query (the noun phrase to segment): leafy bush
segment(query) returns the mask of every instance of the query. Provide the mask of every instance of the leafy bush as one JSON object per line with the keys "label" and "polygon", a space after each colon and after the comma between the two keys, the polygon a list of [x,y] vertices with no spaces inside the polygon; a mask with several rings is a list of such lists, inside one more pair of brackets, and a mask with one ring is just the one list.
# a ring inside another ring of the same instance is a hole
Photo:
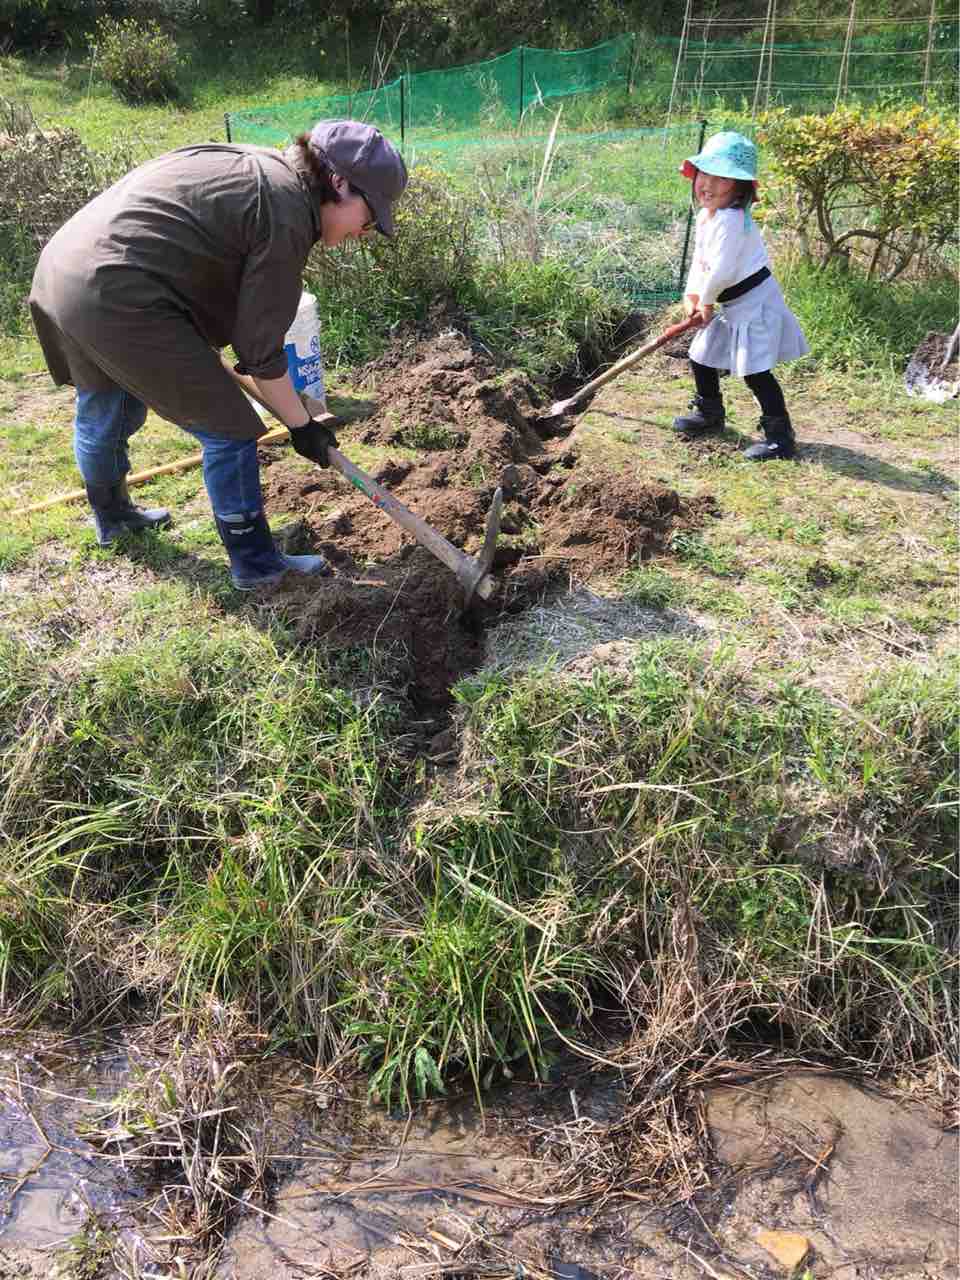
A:
{"label": "leafy bush", "polygon": [[534,373],[552,373],[572,363],[582,346],[603,347],[602,330],[619,318],[601,292],[585,283],[567,263],[552,259],[528,261],[519,243],[493,261],[482,258],[478,219],[469,199],[457,191],[442,173],[418,165],[396,212],[398,235],[391,243],[381,238],[331,258],[318,251],[307,271],[308,286],[318,297],[324,317],[324,351],[335,359],[354,364],[378,353],[398,323],[425,319],[433,311],[453,311],[468,321],[491,350],[510,355],[510,361]]}
{"label": "leafy bush", "polygon": [[308,267],[307,282],[320,300],[325,320],[325,348],[348,362],[365,359],[374,353],[397,323],[425,317],[431,306],[448,306],[455,297],[462,280],[473,275],[476,261],[475,235],[465,206],[440,173],[417,166],[396,211],[397,237],[388,243],[382,236],[331,257],[317,250]]}
{"label": "leafy bush", "polygon": [[844,106],[827,115],[790,115],[784,108],[768,113],[758,122],[758,138],[771,148],[773,179],[785,187],[788,199],[778,204],[777,215],[797,234],[806,255],[823,265],[861,257],[870,276],[893,281],[913,263],[922,264],[932,251],[956,240],[960,132],[956,119],[916,106],[891,110],[869,110]]}
{"label": "leafy bush", "polygon": [[97,24],[95,42],[97,59],[103,76],[121,96],[132,102],[164,101],[177,96],[176,73],[180,60],[176,45],[155,20],[145,20],[101,18]]}

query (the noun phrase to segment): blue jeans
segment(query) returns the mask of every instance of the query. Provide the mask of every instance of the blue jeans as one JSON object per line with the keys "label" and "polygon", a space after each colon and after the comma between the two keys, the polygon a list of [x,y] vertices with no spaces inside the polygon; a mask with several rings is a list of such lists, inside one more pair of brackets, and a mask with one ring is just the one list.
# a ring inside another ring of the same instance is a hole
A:
{"label": "blue jeans", "polygon": [[112,486],[122,481],[130,470],[128,439],[143,426],[147,413],[146,407],[140,400],[119,388],[108,391],[90,391],[77,388],[74,433],[74,451],[77,464],[84,482],[92,486]]}
{"label": "blue jeans", "polygon": [[[146,406],[137,398],[119,387],[106,391],[77,389],[74,436],[74,453],[84,483],[95,486],[111,486],[122,481],[130,470],[128,439],[143,426],[147,413]],[[203,478],[214,515],[221,518],[240,513],[257,514],[263,509],[256,440],[243,441],[210,434],[197,429],[185,428],[201,443],[203,455]]]}

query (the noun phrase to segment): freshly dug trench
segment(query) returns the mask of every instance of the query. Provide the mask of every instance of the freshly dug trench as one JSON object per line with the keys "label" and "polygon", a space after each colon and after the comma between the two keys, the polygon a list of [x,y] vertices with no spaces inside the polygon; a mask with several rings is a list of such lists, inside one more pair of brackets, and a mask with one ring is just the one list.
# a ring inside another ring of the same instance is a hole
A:
{"label": "freshly dug trench", "polygon": [[[494,570],[501,582],[501,592],[480,610],[477,621],[524,608],[550,586],[616,576],[640,560],[668,551],[676,530],[697,527],[717,511],[713,497],[682,498],[674,490],[627,475],[609,473],[581,461],[577,449],[562,440],[544,441],[535,429],[538,394],[521,376],[501,377],[459,334],[449,333],[382,358],[367,370],[380,410],[360,428],[360,442],[420,448],[420,459],[389,458],[374,477],[453,543],[474,554],[479,548],[494,488],[502,484],[506,501]],[[451,683],[482,660],[480,636],[459,624],[461,592],[455,578],[413,543],[412,539],[331,473],[306,470],[276,447],[262,452],[264,487],[269,508],[299,513],[301,542],[324,552],[339,571],[334,581],[290,584],[272,602],[291,614],[301,638],[333,646],[397,645],[410,656],[415,701],[444,703]]]}

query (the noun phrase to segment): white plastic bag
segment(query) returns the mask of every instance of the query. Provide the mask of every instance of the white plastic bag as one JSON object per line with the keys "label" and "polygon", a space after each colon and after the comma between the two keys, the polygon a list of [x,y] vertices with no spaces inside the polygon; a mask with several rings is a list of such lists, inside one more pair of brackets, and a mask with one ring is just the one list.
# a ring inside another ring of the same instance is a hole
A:
{"label": "white plastic bag", "polygon": [[301,296],[296,317],[285,338],[285,346],[289,373],[295,389],[299,394],[320,402],[324,407],[326,399],[320,342],[319,321],[316,299],[311,293],[304,291]]}

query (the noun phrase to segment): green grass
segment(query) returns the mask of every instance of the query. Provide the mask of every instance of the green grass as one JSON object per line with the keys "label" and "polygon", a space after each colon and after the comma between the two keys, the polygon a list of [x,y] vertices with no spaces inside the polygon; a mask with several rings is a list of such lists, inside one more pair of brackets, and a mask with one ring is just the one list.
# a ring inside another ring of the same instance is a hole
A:
{"label": "green grass", "polygon": [[[197,470],[159,479],[146,492],[178,512],[174,531],[98,550],[78,505],[14,521],[9,510],[76,483],[69,448],[70,394],[49,390],[36,347],[13,322],[23,270],[0,288],[6,336],[0,344],[3,616],[0,679],[0,997],[13,1020],[150,1018],[174,1012],[184,1028],[202,1028],[213,1006],[264,1034],[262,1045],[365,1066],[371,1092],[386,1104],[425,1095],[460,1077],[479,1089],[520,1064],[542,1074],[559,1043],[597,1037],[594,1011],[614,1009],[638,1075],[738,1051],[767,1030],[770,1045],[881,1071],[943,1053],[956,1017],[950,999],[956,892],[950,864],[956,753],[955,673],[948,654],[956,552],[951,408],[905,400],[898,378],[904,358],[927,327],[953,327],[952,286],[935,281],[888,289],[796,267],[783,280],[815,350],[782,376],[805,455],[802,465],[751,466],[737,453],[737,433],[752,434],[758,411],[742,383],[724,382],[731,428],[716,448],[698,451],[669,430],[690,389],[665,360],[637,366],[577,421],[575,444],[585,469],[627,471],[693,498],[710,492],[722,517],[677,532],[664,554],[595,589],[644,610],[644,625],[585,676],[565,670],[547,602],[540,609],[552,664],[476,674],[453,689],[456,768],[435,766],[419,739],[425,712],[409,700],[413,654],[371,645],[337,653],[299,640],[297,609],[268,610],[231,592]],[[561,145],[548,201],[533,198],[544,146],[513,147],[485,194],[459,170],[416,174],[400,240],[310,264],[323,308],[326,365],[342,376],[442,298],[503,358],[542,375],[603,346],[624,299],[604,278],[678,233],[673,154],[656,169],[616,139],[594,149]],[[135,109],[108,99],[79,63],[5,62],[42,117],[75,125],[92,146],[142,134],[148,152],[217,133],[222,108],[319,91],[302,59],[237,42],[214,69],[194,61],[188,105]],[[152,419],[132,443],[136,468],[171,460],[195,446],[179,429]],[[406,450],[449,446],[443,427],[399,420]],[[705,1002],[694,1026],[677,1013],[676,990],[697,989]],[[602,241],[594,214],[601,206],[630,233]],[[629,209],[658,201],[669,237]],[[372,470],[383,454],[349,441],[351,457]],[[688,631],[658,639],[655,614]],[[564,121],[602,128],[582,104]],[[471,483],[493,480],[475,463]]]}
{"label": "green grass", "polygon": [[[476,1085],[521,1057],[542,1071],[554,1033],[577,1037],[599,992],[619,993],[636,963],[653,966],[662,934],[685,901],[698,915],[714,981],[738,991],[722,1014],[732,1029],[755,1009],[773,1010],[794,1047],[875,1062],[935,1048],[950,895],[948,800],[954,767],[953,683],[947,670],[922,675],[903,663],[869,680],[849,710],[786,678],[767,688],[745,679],[731,652],[708,657],[677,641],[641,645],[629,671],[575,682],[548,671],[464,681],[458,688],[468,806],[422,782],[402,746],[408,712],[389,687],[372,700],[342,685],[342,671],[282,638],[222,624],[167,629],[169,596],[152,593],[132,613],[143,633],[61,684],[15,644],[5,647],[0,692],[5,725],[0,987],[9,1001],[31,993],[33,1015],[51,1007],[89,1017],[133,998],[190,1019],[210,996],[244,1008],[281,1041],[318,1040],[326,1054],[356,1044],[383,1101],[435,1089],[451,1070],[466,1069]],[[640,912],[647,934],[628,947],[620,929]],[[855,829],[870,833],[854,860],[846,849]]]}
{"label": "green grass", "polygon": [[782,276],[781,284],[810,341],[818,362],[841,368],[854,367],[900,371],[926,331],[950,332],[955,324],[956,302],[954,280],[948,277],[922,281],[906,281],[889,284],[868,280],[859,271],[835,269],[820,271],[798,260]]}

